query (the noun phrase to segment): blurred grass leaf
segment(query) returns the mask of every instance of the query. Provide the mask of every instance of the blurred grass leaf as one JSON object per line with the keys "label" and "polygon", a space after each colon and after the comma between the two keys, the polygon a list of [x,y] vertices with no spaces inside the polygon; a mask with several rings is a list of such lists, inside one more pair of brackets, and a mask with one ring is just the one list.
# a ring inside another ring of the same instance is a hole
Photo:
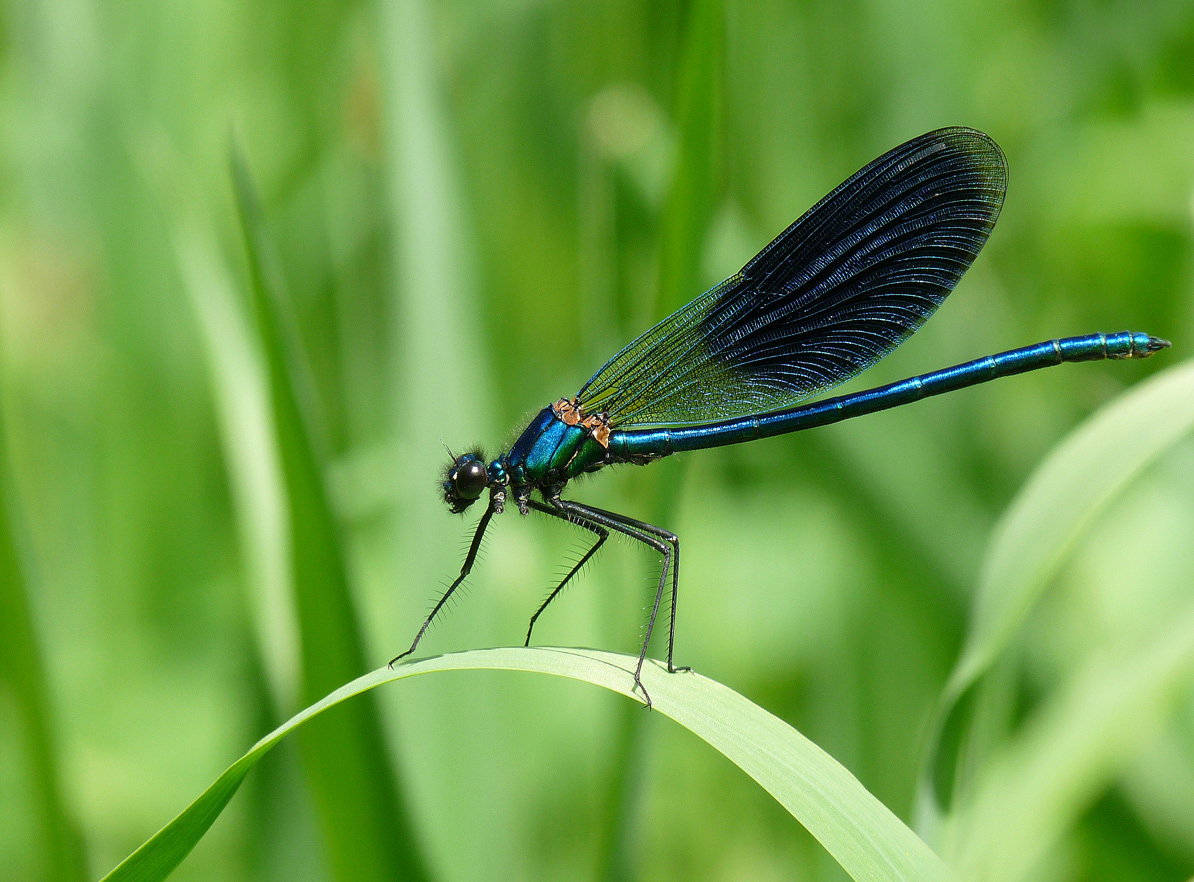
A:
{"label": "blurred grass leaf", "polygon": [[724,72],[725,12],[721,0],[699,0],[689,9],[677,85],[676,121],[679,133],[677,167],[662,219],[658,297],[653,320],[665,317],[702,290],[701,258],[715,201],[720,190],[723,131],[722,109]]}
{"label": "blurred grass leaf", "polygon": [[1119,767],[1158,730],[1182,690],[1194,679],[1194,610],[1194,606],[1165,624],[1142,645],[1121,646],[1097,654],[1037,712],[1014,742],[985,764],[973,798],[951,819],[946,853],[961,877],[976,882],[1012,882],[1023,878],[1036,862],[1110,781]]}
{"label": "blurred grass leaf", "polygon": [[[657,711],[681,724],[729,758],[769,792],[818,839],[855,880],[951,880],[955,878],[937,856],[833,758],[787,724],[730,689],[699,675],[669,675],[660,663],[646,664],[642,676]],[[225,807],[252,766],[290,732],[331,707],[382,684],[422,674],[456,670],[507,670],[543,673],[585,681],[632,698],[630,676],[636,657],[597,651],[522,647],[467,651],[374,671],[342,686],[265,737],[224,772],[199,798],[105,878],[105,882],[162,880],[186,856]]]}
{"label": "blurred grass leaf", "polygon": [[[434,56],[434,11],[424,0],[385,0],[379,8],[386,88],[383,108],[387,134],[387,195],[393,223],[394,287],[395,423],[410,448],[407,455],[415,467],[442,460],[443,450],[434,433],[414,429],[434,425],[444,438],[475,437],[489,422],[484,338],[480,328],[473,234],[468,222],[461,175]],[[444,408],[444,401],[458,399],[467,406]]]}
{"label": "blurred grass leaf", "polygon": [[[264,356],[282,475],[289,509],[290,547],[301,644],[301,694],[308,703],[366,668],[338,527],[331,510],[321,464],[313,388],[307,378],[297,336],[288,324],[280,277],[271,259],[256,193],[244,158],[234,149],[232,157],[234,183],[245,236],[253,301]],[[351,704],[307,730],[301,742],[304,764],[313,789],[333,875],[339,879],[419,879],[426,874],[387,753],[377,707],[371,700]]]}
{"label": "blurred grass leaf", "polygon": [[25,759],[38,841],[32,845],[40,859],[39,865],[45,879],[62,882],[84,878],[84,858],[82,844],[62,791],[56,738],[53,730],[46,678],[28,592],[28,584],[21,558],[11,481],[6,457],[0,464],[0,687],[13,701],[4,705],[17,711],[27,750]]}
{"label": "blurred grass leaf", "polygon": [[1100,410],[1059,445],[1036,472],[1006,512],[996,530],[983,565],[970,635],[962,656],[950,680],[950,689],[955,695],[990,665],[1035,603],[1080,534],[1135,476],[1194,428],[1194,362],[1186,362],[1141,383]]}
{"label": "blurred grass leaf", "polygon": [[1108,403],[1055,447],[1008,508],[996,528],[982,567],[969,636],[942,695],[922,772],[918,804],[918,828],[924,833],[940,822],[941,810],[929,776],[937,761],[936,752],[941,731],[961,696],[983,675],[1006,648],[1084,530],[1137,474],[1194,429],[1194,362],[1186,362],[1159,373]]}
{"label": "blurred grass leaf", "polygon": [[299,707],[297,693],[299,638],[290,570],[289,527],[275,435],[260,352],[255,347],[250,323],[236,296],[235,286],[209,234],[205,236],[196,222],[181,228],[175,233],[175,247],[184,282],[202,334],[213,397],[217,407],[224,456],[227,463],[250,587],[250,606],[274,706],[283,714]]}

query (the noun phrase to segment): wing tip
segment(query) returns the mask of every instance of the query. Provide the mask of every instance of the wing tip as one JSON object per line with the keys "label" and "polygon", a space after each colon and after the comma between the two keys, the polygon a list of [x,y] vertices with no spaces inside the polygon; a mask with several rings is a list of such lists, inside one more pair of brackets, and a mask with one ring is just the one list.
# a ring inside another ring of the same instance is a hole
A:
{"label": "wing tip", "polygon": [[1009,168],[1007,159],[1002,149],[992,136],[980,130],[965,126],[950,126],[937,129],[922,136],[923,139],[940,141],[951,147],[959,148],[968,156],[990,160],[981,164],[978,169],[983,176],[991,179],[993,183],[998,183],[1002,189],[1006,189]]}

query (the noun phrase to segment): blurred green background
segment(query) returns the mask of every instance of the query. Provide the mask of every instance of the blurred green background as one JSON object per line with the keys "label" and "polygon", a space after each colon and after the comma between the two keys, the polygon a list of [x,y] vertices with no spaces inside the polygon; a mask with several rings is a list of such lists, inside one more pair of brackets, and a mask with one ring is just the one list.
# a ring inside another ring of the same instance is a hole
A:
{"label": "blurred green background", "polygon": [[[98,878],[185,805],[258,737],[314,697],[404,649],[440,586],[456,572],[475,517],[448,517],[436,490],[446,445],[499,451],[545,403],[573,393],[610,353],[671,309],[731,272],[841,179],[898,142],[945,124],[985,129],[1008,153],[1012,181],[1002,218],[984,253],[937,317],[865,378],[868,386],[1049,337],[1133,328],[1173,339],[1174,349],[1146,363],[1076,365],[994,384],[817,431],[606,474],[573,487],[574,496],[672,527],[685,543],[676,659],[738,690],[819,742],[901,817],[910,820],[924,727],[963,641],[983,550],[998,516],[1045,453],[1101,402],[1190,353],[1194,313],[1194,5],[1189,2],[634,2],[17,0],[0,11],[0,307],[5,509],[0,636],[0,875],[16,880]],[[673,879],[806,880],[844,877],[818,844],[744,774],[668,720],[588,686],[523,675],[470,672],[391,686],[267,758],[175,879]],[[1093,723],[1055,700],[1098,651],[1145,647],[1193,601],[1194,445],[1187,440],[1150,467],[1086,533],[998,669],[995,733],[962,762],[974,781],[1031,737],[1043,708],[1079,746]],[[967,879],[1186,880],[1194,873],[1194,687],[1181,677],[1152,713],[1129,716],[1072,789],[996,810],[1022,822]],[[420,652],[521,643],[527,619],[585,535],[510,511],[498,521],[463,599]],[[537,625],[537,642],[634,651],[656,570],[643,552],[614,542]],[[286,406],[251,307],[256,255],[236,207],[229,156],[235,143],[261,193],[261,277],[286,303],[289,376],[332,507],[328,520],[317,480],[297,496]]]}

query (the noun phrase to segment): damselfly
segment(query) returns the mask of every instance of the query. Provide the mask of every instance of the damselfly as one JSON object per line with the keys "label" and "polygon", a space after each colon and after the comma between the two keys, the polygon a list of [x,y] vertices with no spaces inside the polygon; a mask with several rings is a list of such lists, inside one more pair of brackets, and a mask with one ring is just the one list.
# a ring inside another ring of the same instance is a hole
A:
{"label": "damselfly", "polygon": [[1065,362],[1147,357],[1170,343],[1143,333],[1124,332],[1057,339],[989,356],[866,391],[801,405],[797,403],[850,379],[894,350],[938,308],[979,253],[1000,214],[1008,178],[1004,153],[988,135],[966,128],[946,128],[915,138],[871,162],[819,202],[734,275],[657,324],[609,360],[572,398],[563,398],[541,411],[509,450],[488,462],[476,451],[453,458],[444,476],[443,493],[450,510],[460,514],[488,491],[488,499],[459,574],[437,602],[401,659],[413,652],[434,619],[471,570],[487,527],[511,496],[521,515],[534,511],[577,525],[593,534],[594,542],[531,616],[526,644],[540,615],[614,531],[650,547],[662,557],[662,570],[633,679],[650,707],[640,676],[661,603],[671,583],[667,670],[677,672],[673,660],[680,546],[675,534],[627,516],[562,498],[570,479],[615,464],[643,465],[674,453],[743,442],[808,429],[992,380]]}

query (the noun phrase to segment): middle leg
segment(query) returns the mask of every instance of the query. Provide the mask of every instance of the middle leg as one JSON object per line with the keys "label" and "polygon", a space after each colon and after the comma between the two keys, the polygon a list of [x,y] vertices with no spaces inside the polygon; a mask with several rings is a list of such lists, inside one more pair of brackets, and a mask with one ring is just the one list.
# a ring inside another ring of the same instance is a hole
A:
{"label": "middle leg", "polygon": [[677,667],[673,664],[676,612],[678,593],[678,574],[680,550],[678,536],[667,530],[622,514],[590,506],[583,506],[588,510],[598,513],[634,529],[661,538],[672,546],[671,579],[671,595],[667,664],[669,673],[690,672],[692,667],[685,666]]}
{"label": "middle leg", "polygon": [[648,708],[652,706],[650,697],[641,680],[641,673],[669,574],[673,564],[673,550],[670,544],[652,531],[648,532],[624,522],[620,516],[570,501],[556,499],[552,502],[559,510],[619,533],[649,546],[663,557],[663,565],[655,598],[642,647],[640,651],[634,674],[635,689],[641,690]]}

